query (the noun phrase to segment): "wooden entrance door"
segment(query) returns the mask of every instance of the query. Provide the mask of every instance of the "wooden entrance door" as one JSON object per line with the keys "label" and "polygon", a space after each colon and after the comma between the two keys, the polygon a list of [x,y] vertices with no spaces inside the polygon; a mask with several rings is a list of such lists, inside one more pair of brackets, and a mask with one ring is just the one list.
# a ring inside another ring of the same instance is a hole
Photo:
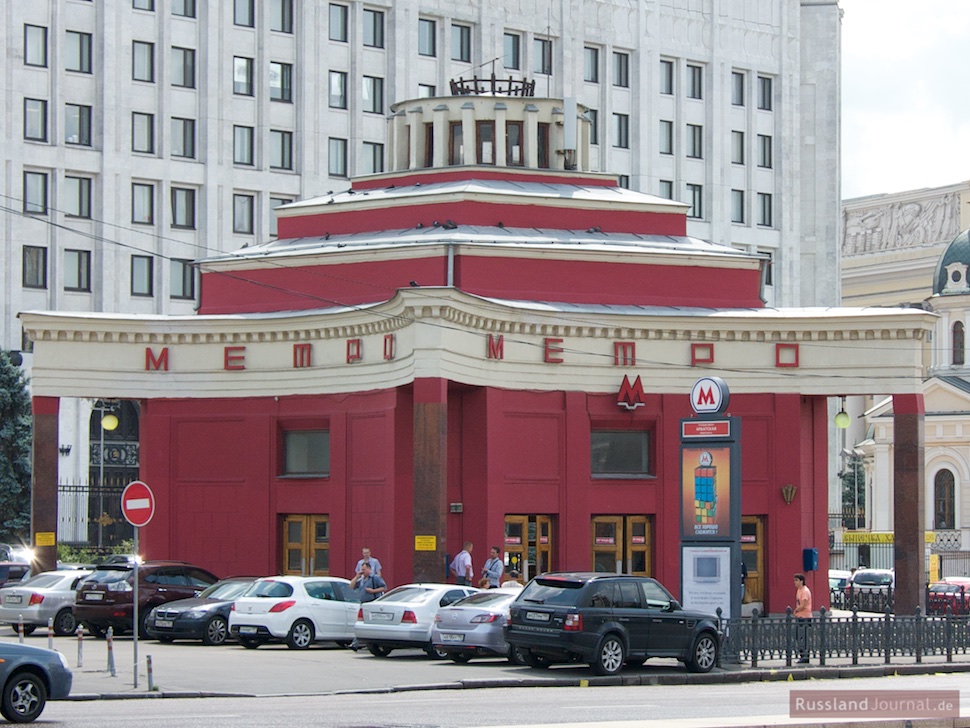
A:
{"label": "wooden entrance door", "polygon": [[315,576],[329,575],[329,517],[325,515],[285,515],[283,522],[283,536],[282,573],[288,575]]}
{"label": "wooden entrance door", "polygon": [[520,580],[524,582],[538,574],[545,573],[553,570],[555,549],[554,522],[553,517],[549,515],[509,515],[505,516],[504,559],[506,574],[513,569],[520,571]]}
{"label": "wooden entrance door", "polygon": [[604,573],[624,573],[647,576],[652,574],[652,531],[649,517],[642,515],[628,515],[624,516],[596,516],[591,521],[591,557],[593,571]]}
{"label": "wooden entrance door", "polygon": [[765,581],[766,572],[764,544],[764,516],[759,516],[742,516],[741,553],[743,562],[747,568],[746,589],[744,603],[765,601]]}

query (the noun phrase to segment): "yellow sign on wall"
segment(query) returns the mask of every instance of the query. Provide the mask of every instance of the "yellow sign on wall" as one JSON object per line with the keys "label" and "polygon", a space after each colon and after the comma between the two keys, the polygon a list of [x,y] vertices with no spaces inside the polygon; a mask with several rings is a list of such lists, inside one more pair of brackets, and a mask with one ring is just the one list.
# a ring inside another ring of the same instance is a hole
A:
{"label": "yellow sign on wall", "polygon": [[[875,532],[849,531],[842,534],[842,543],[870,544],[883,543],[894,543],[894,532]],[[935,543],[936,535],[934,531],[924,531],[924,543],[930,544]]]}
{"label": "yellow sign on wall", "polygon": [[436,535],[415,535],[415,545],[414,547],[415,551],[436,551]]}
{"label": "yellow sign on wall", "polygon": [[35,546],[56,546],[56,532],[37,532],[35,535]]}

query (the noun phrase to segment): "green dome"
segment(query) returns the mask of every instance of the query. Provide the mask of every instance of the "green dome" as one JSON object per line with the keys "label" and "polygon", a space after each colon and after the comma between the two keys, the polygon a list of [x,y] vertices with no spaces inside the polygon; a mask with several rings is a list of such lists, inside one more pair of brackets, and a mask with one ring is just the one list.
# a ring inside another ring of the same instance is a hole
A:
{"label": "green dome", "polygon": [[942,295],[948,283],[947,267],[954,263],[960,263],[970,269],[970,230],[965,230],[956,236],[948,246],[938,262],[934,276],[933,295]]}

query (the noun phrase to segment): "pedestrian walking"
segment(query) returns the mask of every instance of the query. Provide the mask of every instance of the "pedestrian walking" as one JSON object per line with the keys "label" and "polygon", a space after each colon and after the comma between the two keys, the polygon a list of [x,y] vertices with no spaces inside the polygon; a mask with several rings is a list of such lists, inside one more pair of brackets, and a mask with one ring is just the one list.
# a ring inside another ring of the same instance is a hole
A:
{"label": "pedestrian walking", "polygon": [[365,563],[369,564],[371,568],[371,572],[373,576],[382,577],[382,567],[380,561],[371,555],[371,549],[368,547],[362,547],[362,558],[357,563],[354,569],[354,574],[360,573],[362,565]]}
{"label": "pedestrian walking", "polygon": [[473,542],[467,541],[463,545],[463,549],[455,557],[451,563],[450,570],[455,577],[457,585],[471,585],[473,581],[473,570],[471,553],[473,549]]}
{"label": "pedestrian walking", "polygon": [[794,576],[794,583],[796,590],[796,606],[794,612],[794,616],[796,620],[796,644],[800,655],[799,664],[805,664],[809,663],[808,636],[808,631],[811,624],[812,614],[812,594],[805,582],[805,575],[797,572]]}
{"label": "pedestrian walking", "polygon": [[486,561],[482,571],[482,577],[479,582],[479,587],[491,589],[499,588],[504,572],[504,566],[501,559],[499,546],[492,546],[490,553],[490,558]]}

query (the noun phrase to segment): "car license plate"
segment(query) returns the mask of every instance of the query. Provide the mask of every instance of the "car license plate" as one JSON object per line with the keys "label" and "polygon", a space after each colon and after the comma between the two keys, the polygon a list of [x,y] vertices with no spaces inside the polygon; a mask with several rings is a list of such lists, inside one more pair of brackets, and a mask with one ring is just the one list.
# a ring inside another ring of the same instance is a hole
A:
{"label": "car license plate", "polygon": [[257,632],[257,628],[253,626],[242,626],[238,629],[240,634],[254,634]]}
{"label": "car license plate", "polygon": [[94,601],[98,601],[103,600],[104,595],[100,592],[90,592],[85,595],[85,600]]}
{"label": "car license plate", "polygon": [[377,621],[388,622],[392,621],[394,617],[393,613],[377,612],[371,612],[371,621]]}
{"label": "car license plate", "polygon": [[463,635],[459,634],[445,633],[441,633],[440,636],[443,642],[463,642]]}
{"label": "car license plate", "polygon": [[4,600],[6,604],[22,604],[22,597],[19,595],[7,595]]}
{"label": "car license plate", "polygon": [[526,618],[527,620],[548,622],[550,618],[550,614],[546,613],[527,611],[526,614]]}
{"label": "car license plate", "polygon": [[155,628],[169,628],[173,627],[173,620],[163,620],[155,619]]}

